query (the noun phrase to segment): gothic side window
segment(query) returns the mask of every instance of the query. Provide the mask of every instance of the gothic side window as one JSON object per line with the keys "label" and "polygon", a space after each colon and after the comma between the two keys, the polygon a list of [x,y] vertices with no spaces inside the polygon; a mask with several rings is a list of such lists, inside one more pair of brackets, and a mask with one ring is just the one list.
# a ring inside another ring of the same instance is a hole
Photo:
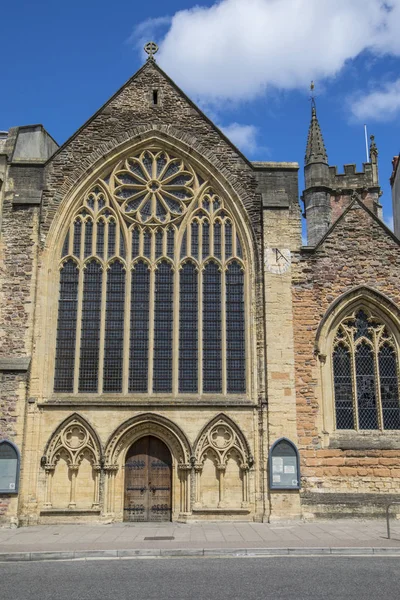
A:
{"label": "gothic side window", "polygon": [[348,429],[363,430],[400,430],[399,375],[399,362],[398,349],[394,336],[385,323],[367,310],[361,309],[342,320],[335,333],[332,359],[334,383],[336,426],[338,430]]}
{"label": "gothic side window", "polygon": [[[54,390],[58,393],[81,394],[237,394],[246,394],[246,316],[247,264],[241,234],[227,203],[188,163],[158,148],[151,148],[121,161],[84,196],[72,219],[62,244],[56,348]],[[391,357],[384,355],[382,364],[388,365]]]}

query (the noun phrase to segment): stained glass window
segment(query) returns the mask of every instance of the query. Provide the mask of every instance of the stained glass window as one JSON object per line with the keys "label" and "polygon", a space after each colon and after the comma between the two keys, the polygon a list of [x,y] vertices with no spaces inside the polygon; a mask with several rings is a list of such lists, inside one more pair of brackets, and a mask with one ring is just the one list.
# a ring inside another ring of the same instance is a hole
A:
{"label": "stained glass window", "polygon": [[217,264],[213,262],[209,262],[205,268],[203,276],[203,392],[208,393],[212,392],[217,393],[222,393],[222,324],[221,315],[222,311],[221,306],[221,273]]}
{"label": "stained glass window", "polygon": [[179,346],[179,391],[184,393],[189,391],[194,393],[198,391],[198,274],[194,264],[189,262],[184,264],[180,272],[180,323]]}
{"label": "stained glass window", "polygon": [[362,309],[342,321],[336,332],[333,354],[333,368],[335,399],[336,429],[376,430],[381,429],[400,429],[400,417],[398,367],[398,358],[394,338],[381,321]]}
{"label": "stained glass window", "polygon": [[[237,225],[224,198],[214,192],[207,181],[182,159],[171,156],[163,149],[152,147],[120,160],[85,194],[71,221],[60,251],[65,261],[70,249],[77,260],[60,264],[59,310],[57,328],[55,377],[54,390],[59,393],[147,394],[151,391],[162,394],[244,394],[246,390],[246,265],[242,258]],[[386,374],[379,392],[385,399],[385,423],[396,423],[399,418],[394,397],[397,380],[393,370],[393,357],[383,349],[380,358],[381,368]]]}
{"label": "stained glass window", "polygon": [[99,357],[100,349],[100,331],[102,288],[102,278],[103,272],[100,264],[96,261],[91,261],[86,267],[84,274],[82,309],[81,338],[80,357],[79,380],[79,392],[98,392]]}
{"label": "stained glass window", "polygon": [[170,264],[164,261],[158,265],[155,275],[155,296],[154,319],[154,348],[153,381],[153,388],[154,392],[172,392],[172,344],[173,322],[173,272]]}
{"label": "stained glass window", "polygon": [[131,289],[130,335],[129,381],[129,392],[147,392],[148,386],[148,371],[149,329],[149,311],[150,289],[150,271],[147,264],[141,261],[135,264],[135,267],[132,272]]}
{"label": "stained glass window", "polygon": [[125,277],[125,271],[121,262],[113,262],[110,266],[107,272],[106,318],[105,329],[104,357],[103,392],[122,392],[123,353],[124,333]]}
{"label": "stained glass window", "polygon": [[245,393],[245,330],[244,299],[244,274],[241,267],[238,263],[234,262],[229,264],[226,275],[226,320],[227,342],[227,371],[228,393]]}
{"label": "stained glass window", "polygon": [[79,272],[76,264],[73,260],[69,260],[63,265],[60,276],[60,284],[59,307],[57,331],[55,377],[54,392],[73,392],[74,384],[75,347],[76,343],[76,329],[78,294]]}

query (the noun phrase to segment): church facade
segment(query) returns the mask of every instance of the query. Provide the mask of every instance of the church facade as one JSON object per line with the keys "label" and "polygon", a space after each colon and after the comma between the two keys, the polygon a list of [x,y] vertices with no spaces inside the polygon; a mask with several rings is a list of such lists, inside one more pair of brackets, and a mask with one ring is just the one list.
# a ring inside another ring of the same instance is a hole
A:
{"label": "church facade", "polygon": [[0,522],[21,524],[100,521],[263,520],[382,514],[384,505],[400,493],[400,439],[399,362],[400,340],[399,241],[381,220],[377,151],[372,139],[370,160],[359,173],[349,164],[342,175],[329,165],[314,102],[306,151],[304,207],[309,245],[302,245],[297,163],[249,162],[151,59],[80,129],[60,148],[41,126],[16,127],[0,136],[1,265],[0,280]]}

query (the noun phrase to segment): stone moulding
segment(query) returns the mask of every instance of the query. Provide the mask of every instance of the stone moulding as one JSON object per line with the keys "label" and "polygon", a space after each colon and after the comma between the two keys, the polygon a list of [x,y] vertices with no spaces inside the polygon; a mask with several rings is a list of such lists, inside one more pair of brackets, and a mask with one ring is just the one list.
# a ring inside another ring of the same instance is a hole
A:
{"label": "stone moulding", "polygon": [[31,357],[5,357],[0,359],[0,371],[17,371],[24,372],[28,371],[31,361]]}

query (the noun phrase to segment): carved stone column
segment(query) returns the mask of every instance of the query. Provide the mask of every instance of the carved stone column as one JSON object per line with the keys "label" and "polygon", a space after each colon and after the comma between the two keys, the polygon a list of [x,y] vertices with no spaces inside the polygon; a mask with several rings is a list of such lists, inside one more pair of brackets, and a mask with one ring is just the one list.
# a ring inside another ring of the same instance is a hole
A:
{"label": "carved stone column", "polygon": [[178,472],[180,483],[180,513],[188,513],[191,511],[190,506],[190,473],[192,469],[191,464],[178,464]]}
{"label": "carved stone column", "polygon": [[105,465],[104,470],[106,474],[105,501],[104,512],[109,514],[115,512],[115,476],[119,469],[118,465]]}
{"label": "carved stone column", "polygon": [[247,464],[241,464],[240,467],[242,474],[242,508],[246,508],[248,507],[249,499],[249,465]]}
{"label": "carved stone column", "polygon": [[79,468],[79,466],[77,465],[70,465],[69,467],[69,471],[71,475],[70,501],[68,507],[71,508],[75,508],[76,506],[76,481]]}
{"label": "carved stone column", "polygon": [[217,467],[218,474],[219,488],[219,497],[218,508],[225,508],[224,495],[225,490],[224,489],[224,480],[226,468],[226,465],[222,464],[218,464]]}
{"label": "carved stone column", "polygon": [[93,501],[92,508],[97,509],[99,508],[100,504],[100,483],[101,469],[101,465],[99,464],[95,464],[97,465],[93,465],[93,470],[95,474],[94,489],[94,497]]}
{"label": "carved stone column", "polygon": [[200,508],[201,506],[201,487],[200,483],[201,477],[201,473],[203,468],[203,464],[201,463],[195,463],[194,466],[194,488],[195,486],[194,492],[195,500],[193,508]]}

